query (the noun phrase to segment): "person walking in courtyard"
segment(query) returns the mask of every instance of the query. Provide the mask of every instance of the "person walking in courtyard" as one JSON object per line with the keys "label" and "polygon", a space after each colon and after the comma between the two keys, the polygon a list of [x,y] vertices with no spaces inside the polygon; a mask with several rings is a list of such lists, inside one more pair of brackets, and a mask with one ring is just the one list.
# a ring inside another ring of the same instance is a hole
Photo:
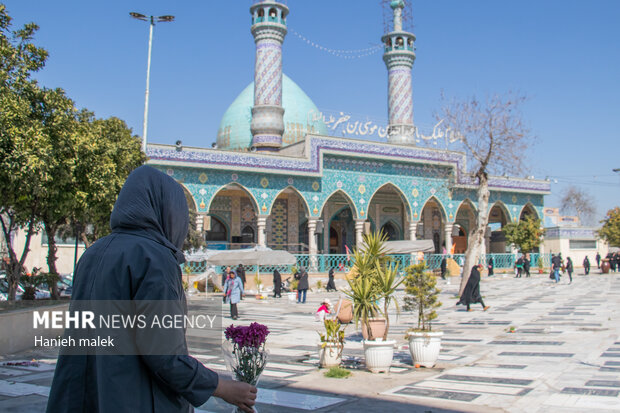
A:
{"label": "person walking in courtyard", "polygon": [[273,272],[273,278],[274,298],[281,298],[281,295],[282,281],[280,272],[276,269]]}
{"label": "person walking in courtyard", "polygon": [[469,305],[476,303],[480,303],[482,306],[484,311],[487,311],[490,307],[485,305],[480,293],[480,270],[482,269],[482,265],[477,265],[472,268],[469,279],[457,305],[466,305],[467,311],[472,311]]}
{"label": "person walking in courtyard", "polygon": [[231,272],[231,270],[230,266],[227,266],[224,270],[221,277],[221,283],[222,289],[224,288],[225,284],[229,277]]}
{"label": "person walking in courtyard", "polygon": [[446,279],[445,276],[446,276],[447,268],[447,260],[446,255],[443,255],[440,266],[441,273],[441,277],[444,281]]}
{"label": "person walking in courtyard", "polygon": [[524,264],[524,261],[523,256],[520,256],[517,260],[515,264],[516,271],[516,275],[515,278],[521,278],[522,276]]}
{"label": "person walking in courtyard", "polygon": [[[86,250],[78,262],[74,277],[72,302],[123,300],[130,301],[138,308],[157,302],[177,302],[182,308],[187,305],[182,283],[180,266],[185,260],[181,249],[188,230],[189,218],[187,202],[182,187],[171,177],[149,166],[141,166],[130,174],[119,194],[110,217],[111,234],[100,239]],[[116,341],[125,340],[138,352],[101,355],[97,348],[80,355],[61,354],[57,361],[47,406],[47,413],[136,412],[188,412],[205,403],[212,396],[220,397],[250,413],[256,397],[256,388],[248,384],[225,379],[189,355],[184,329],[173,329],[158,346],[173,348],[171,352],[151,353],[151,340],[161,337],[149,337],[148,342],[137,333],[135,329],[117,329]]]}
{"label": "person walking in courtyard", "polygon": [[244,288],[245,288],[246,282],[246,273],[243,264],[239,264],[236,271],[237,276],[239,277],[242,282]]}
{"label": "person walking in courtyard", "polygon": [[526,277],[530,277],[530,269],[531,265],[530,254],[528,253],[526,253],[524,257],[523,265],[523,269],[526,276]]}
{"label": "person walking in courtyard", "polygon": [[226,298],[226,302],[230,304],[230,315],[233,320],[238,320],[238,312],[237,305],[241,300],[244,293],[243,284],[240,278],[236,275],[234,271],[231,271],[229,277],[225,283],[224,292]]}
{"label": "person walking in courtyard", "polygon": [[300,271],[298,287],[298,297],[297,302],[300,303],[305,303],[306,301],[306,294],[309,287],[308,275],[307,271],[303,268],[301,268]]}
{"label": "person walking in courtyard", "polygon": [[570,257],[567,257],[566,264],[565,268],[569,276],[569,284],[573,283],[572,282],[573,264],[573,263]]}
{"label": "person walking in courtyard", "polygon": [[600,269],[600,265],[601,257],[599,252],[598,251],[595,257],[596,262],[597,264],[597,268]]}
{"label": "person walking in courtyard", "polygon": [[487,264],[488,264],[488,276],[493,276],[494,274],[494,262],[493,257],[489,257]]}
{"label": "person walking in courtyard", "polygon": [[334,276],[334,269],[332,268],[331,267],[328,273],[328,282],[326,287],[326,291],[328,292],[337,290],[335,285]]}
{"label": "person walking in courtyard", "polygon": [[583,262],[583,264],[585,275],[588,275],[590,271],[590,264],[588,256],[586,256]]}
{"label": "person walking in courtyard", "polygon": [[559,273],[562,266],[562,260],[560,256],[556,255],[552,255],[552,265],[553,275],[555,279],[556,284],[559,283],[560,278],[560,274]]}

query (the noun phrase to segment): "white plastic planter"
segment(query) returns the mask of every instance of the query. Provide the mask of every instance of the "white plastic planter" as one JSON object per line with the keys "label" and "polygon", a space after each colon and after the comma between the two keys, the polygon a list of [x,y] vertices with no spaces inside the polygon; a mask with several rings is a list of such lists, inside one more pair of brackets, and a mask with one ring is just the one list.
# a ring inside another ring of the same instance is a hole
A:
{"label": "white plastic planter", "polygon": [[424,367],[431,368],[435,365],[438,358],[441,346],[441,337],[443,336],[443,332],[408,332],[409,345],[409,349],[414,365],[419,365]]}
{"label": "white plastic planter", "polygon": [[393,359],[395,340],[390,340],[384,341],[380,339],[371,341],[365,340],[363,342],[366,365],[367,369],[374,373],[384,372],[388,373]]}
{"label": "white plastic planter", "polygon": [[342,353],[338,345],[334,343],[318,343],[318,351],[319,363],[321,368],[325,368],[338,367],[341,362],[341,357]]}

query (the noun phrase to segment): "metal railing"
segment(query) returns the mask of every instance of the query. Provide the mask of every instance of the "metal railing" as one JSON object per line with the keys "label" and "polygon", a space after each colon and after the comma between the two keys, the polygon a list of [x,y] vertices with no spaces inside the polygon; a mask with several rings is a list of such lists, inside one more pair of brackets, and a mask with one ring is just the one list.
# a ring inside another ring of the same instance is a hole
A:
{"label": "metal railing", "polygon": [[[291,273],[294,266],[298,269],[302,267],[312,272],[327,272],[332,268],[337,272],[348,272],[354,264],[353,255],[339,254],[318,254],[312,256],[308,254],[294,254],[297,260],[296,265],[260,265],[258,269],[259,273],[271,273],[276,269],[282,273]],[[487,254],[480,261],[486,268],[489,258],[493,258],[495,269],[509,269],[514,268],[518,254],[505,253],[503,254]],[[204,272],[211,268],[219,274],[224,271],[225,266],[209,266],[205,260],[200,262],[187,262],[182,266],[185,273],[195,274]],[[408,254],[395,254],[389,256],[400,271],[417,262],[417,256]],[[425,254],[424,259],[431,270],[439,269],[444,255],[440,254]],[[549,267],[551,259],[551,254],[544,254],[530,253],[531,268],[538,268],[538,257],[543,258],[543,267]],[[455,254],[449,256],[462,266],[465,260],[465,254]],[[244,266],[247,274],[256,273],[257,269],[255,265]]]}

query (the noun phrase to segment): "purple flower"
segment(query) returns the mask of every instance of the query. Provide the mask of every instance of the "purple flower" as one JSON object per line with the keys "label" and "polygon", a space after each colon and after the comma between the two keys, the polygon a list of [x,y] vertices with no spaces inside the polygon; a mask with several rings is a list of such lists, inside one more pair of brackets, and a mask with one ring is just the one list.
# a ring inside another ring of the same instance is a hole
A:
{"label": "purple flower", "polygon": [[238,326],[230,325],[225,331],[225,338],[233,343],[238,348],[249,347],[258,348],[266,342],[266,338],[269,333],[268,328],[264,325],[257,323],[251,323],[250,326]]}

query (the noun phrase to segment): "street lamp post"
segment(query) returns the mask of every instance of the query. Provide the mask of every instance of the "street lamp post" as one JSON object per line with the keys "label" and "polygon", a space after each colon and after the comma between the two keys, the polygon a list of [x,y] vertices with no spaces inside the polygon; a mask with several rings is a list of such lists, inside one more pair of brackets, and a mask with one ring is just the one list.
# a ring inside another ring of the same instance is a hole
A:
{"label": "street lamp post", "polygon": [[156,22],[173,22],[175,17],[171,15],[157,16],[148,16],[134,12],[130,12],[130,17],[140,20],[150,22],[149,27],[149,37],[148,54],[147,65],[146,88],[145,95],[144,116],[143,125],[142,148],[143,152],[146,153],[147,137],[148,113],[150,79],[151,56],[153,33],[153,28]]}

